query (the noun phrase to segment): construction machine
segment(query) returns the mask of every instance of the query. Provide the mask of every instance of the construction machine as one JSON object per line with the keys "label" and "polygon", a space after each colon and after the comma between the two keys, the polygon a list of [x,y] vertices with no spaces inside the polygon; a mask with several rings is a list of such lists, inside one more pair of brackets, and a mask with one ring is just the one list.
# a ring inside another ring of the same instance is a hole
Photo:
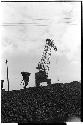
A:
{"label": "construction machine", "polygon": [[53,40],[49,39],[46,39],[46,43],[44,49],[41,60],[40,61],[38,64],[39,65],[35,68],[39,70],[36,74],[35,72],[35,79],[36,87],[39,87],[40,85],[40,83],[45,82],[47,82],[48,85],[52,84],[51,83],[51,79],[48,79],[48,74],[50,62],[51,52],[52,47],[56,52],[57,50],[57,48],[54,43]]}

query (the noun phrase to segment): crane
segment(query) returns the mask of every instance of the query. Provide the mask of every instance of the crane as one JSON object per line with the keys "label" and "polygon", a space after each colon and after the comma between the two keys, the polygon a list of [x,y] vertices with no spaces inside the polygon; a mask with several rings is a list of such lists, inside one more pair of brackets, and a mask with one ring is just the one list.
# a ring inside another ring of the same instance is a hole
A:
{"label": "crane", "polygon": [[35,78],[36,86],[39,86],[41,82],[47,82],[47,84],[51,84],[51,79],[46,79],[48,78],[48,74],[50,62],[51,52],[51,48],[53,48],[56,52],[57,50],[57,48],[54,43],[53,40],[50,39],[46,39],[46,43],[44,49],[41,60],[40,61],[38,64],[39,65],[35,68],[39,70],[40,71],[35,74]]}

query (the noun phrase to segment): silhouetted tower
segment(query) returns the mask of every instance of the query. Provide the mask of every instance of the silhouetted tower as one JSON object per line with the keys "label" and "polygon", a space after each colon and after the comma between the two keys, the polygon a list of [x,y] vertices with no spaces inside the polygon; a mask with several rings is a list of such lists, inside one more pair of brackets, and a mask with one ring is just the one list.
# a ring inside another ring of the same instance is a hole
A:
{"label": "silhouetted tower", "polygon": [[56,52],[57,50],[57,49],[55,45],[54,44],[53,40],[47,39],[46,40],[46,45],[45,45],[43,54],[41,60],[38,64],[38,67],[35,68],[39,70],[39,72],[35,73],[35,78],[36,86],[39,86],[41,82],[47,82],[47,84],[51,84],[51,79],[46,79],[48,78],[48,74],[50,61],[51,52],[51,48],[53,48]]}
{"label": "silhouetted tower", "polygon": [[9,90],[9,83],[8,72],[8,65],[7,65],[8,61],[6,58],[6,62],[5,62],[7,66],[7,78],[8,86],[8,92]]}

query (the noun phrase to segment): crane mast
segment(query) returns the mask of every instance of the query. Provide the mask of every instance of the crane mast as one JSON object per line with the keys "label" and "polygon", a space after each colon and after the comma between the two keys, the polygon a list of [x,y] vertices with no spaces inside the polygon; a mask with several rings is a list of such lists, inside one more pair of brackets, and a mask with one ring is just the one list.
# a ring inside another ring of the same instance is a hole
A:
{"label": "crane mast", "polygon": [[57,50],[57,49],[55,45],[54,44],[53,40],[47,39],[46,40],[46,44],[44,48],[44,49],[41,60],[38,64],[38,67],[35,68],[39,69],[39,72],[41,70],[46,72],[46,74],[48,74],[50,61],[51,53],[51,48],[53,48],[56,52]]}
{"label": "crane mast", "polygon": [[[39,63],[38,63],[38,66],[35,68],[38,69],[40,71],[36,75],[37,75],[36,79],[40,80],[38,82],[41,82],[41,81],[46,81],[47,77],[48,77],[49,65],[50,64],[50,57],[51,57],[51,48],[53,48],[54,50],[57,51],[57,49],[56,46],[54,44],[53,40],[50,40],[50,39],[46,39],[46,43],[44,48],[44,50],[42,55],[42,57]],[[39,76],[40,78],[38,78]],[[41,77],[40,76],[41,76]],[[37,81],[36,81],[37,82]]]}

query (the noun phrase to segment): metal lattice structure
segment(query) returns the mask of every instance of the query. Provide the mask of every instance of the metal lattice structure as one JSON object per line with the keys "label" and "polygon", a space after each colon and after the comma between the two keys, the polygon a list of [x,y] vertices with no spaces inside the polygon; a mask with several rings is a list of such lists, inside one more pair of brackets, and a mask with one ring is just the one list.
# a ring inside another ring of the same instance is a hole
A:
{"label": "metal lattice structure", "polygon": [[41,60],[38,64],[38,67],[35,68],[39,69],[39,72],[41,70],[46,72],[47,76],[48,75],[49,67],[51,54],[51,49],[53,48],[56,52],[57,50],[57,49],[55,45],[54,44],[53,40],[47,39],[46,40],[46,44],[44,48],[43,54]]}
{"label": "metal lattice structure", "polygon": [[40,83],[43,82],[48,82],[46,83],[51,84],[51,79],[46,79],[48,78],[48,74],[50,62],[51,52],[52,47],[56,52],[57,50],[57,49],[55,45],[54,44],[53,40],[47,39],[46,40],[46,45],[45,45],[41,60],[40,61],[38,64],[38,67],[35,68],[39,70],[40,71],[35,74],[36,85],[39,86]]}

